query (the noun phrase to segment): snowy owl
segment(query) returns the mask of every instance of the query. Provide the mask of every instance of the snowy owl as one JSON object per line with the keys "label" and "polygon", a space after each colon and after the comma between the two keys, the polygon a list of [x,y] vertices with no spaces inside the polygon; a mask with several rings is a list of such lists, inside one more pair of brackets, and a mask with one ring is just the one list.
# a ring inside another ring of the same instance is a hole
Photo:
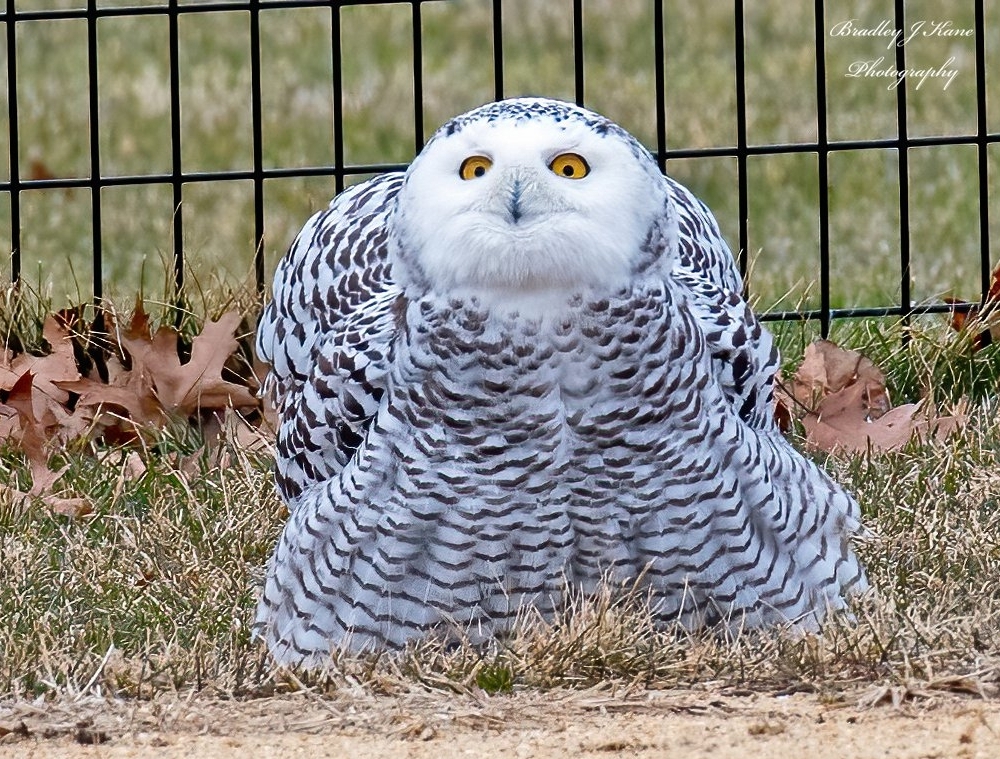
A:
{"label": "snowy owl", "polygon": [[589,593],[600,584],[641,578],[658,619],[692,628],[717,624],[737,628],[787,624],[812,630],[867,582],[850,540],[860,527],[856,500],[784,440],[772,422],[772,382],[778,359],[772,340],[741,297],[742,282],[711,212],[685,188],[663,175],[647,150],[620,126],[582,107],[549,99],[523,98],[488,104],[451,120],[437,131],[405,173],[384,174],[347,190],[307,223],[278,268],[256,342],[279,413],[276,480],[290,514],[268,568],[255,627],[279,662],[317,665],[334,649],[395,649],[430,633],[482,641],[503,632],[525,604],[551,616],[570,587]]}

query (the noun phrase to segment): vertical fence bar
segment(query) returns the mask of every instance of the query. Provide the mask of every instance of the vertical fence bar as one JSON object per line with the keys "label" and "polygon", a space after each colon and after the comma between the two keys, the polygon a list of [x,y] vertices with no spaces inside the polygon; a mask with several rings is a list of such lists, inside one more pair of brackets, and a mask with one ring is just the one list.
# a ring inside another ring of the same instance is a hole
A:
{"label": "vertical fence bar", "polygon": [[661,171],[666,172],[666,115],[665,92],[665,62],[663,0],[654,0],[654,60],[655,64],[654,79],[656,110],[656,158]]}
{"label": "vertical fence bar", "polygon": [[985,29],[984,0],[975,0],[975,24],[977,111],[977,135],[980,235],[981,303],[986,301],[991,286],[992,266],[990,244],[988,151],[987,135],[988,131],[987,115]]}
{"label": "vertical fence bar", "polygon": [[736,0],[734,9],[735,23],[735,42],[736,52],[735,59],[737,135],[738,194],[739,212],[739,265],[741,274],[744,278],[745,295],[749,298],[749,285],[746,281],[748,266],[748,215],[747,132],[745,66],[746,54],[745,47],[744,4],[743,0]]}
{"label": "vertical fence bar", "polygon": [[[22,272],[22,195],[27,188],[89,187],[92,199],[93,291],[96,299],[103,294],[102,190],[110,185],[137,183],[137,178],[104,177],[102,173],[100,124],[99,27],[108,11],[98,7],[98,0],[87,0],[84,8],[61,11],[18,11],[16,0],[5,0],[0,18],[6,25],[10,181],[0,183],[11,198],[11,281],[18,282]],[[20,171],[18,59],[18,23],[39,22],[51,18],[86,20],[88,55],[90,179],[51,179],[22,176]],[[912,294],[908,151],[914,145],[975,144],[978,159],[981,291],[984,299],[991,284],[989,150],[999,137],[989,131],[987,105],[985,0],[974,0],[975,22],[977,117],[976,135],[910,140],[907,121],[907,83],[904,77],[896,87],[897,137],[889,140],[856,140],[849,146],[829,142],[825,47],[825,0],[814,0],[817,104],[817,152],[819,189],[820,309],[802,316],[820,319],[823,335],[828,334],[832,315],[830,292],[829,162],[832,151],[843,149],[897,149],[898,165],[900,257],[899,264],[900,307],[837,310],[837,316],[879,313],[903,314],[905,324],[913,313]],[[185,280],[182,194],[186,181],[254,179],[255,272],[258,289],[264,286],[264,183],[269,173],[263,162],[261,11],[274,3],[245,0],[250,20],[253,171],[216,171],[188,177],[183,173],[179,23],[181,14],[219,11],[218,4],[203,9],[180,5],[180,0],[169,0],[150,12],[167,16],[169,33],[171,173],[150,178],[154,181],[171,183],[174,203],[173,232],[174,281],[180,289]],[[748,146],[746,70],[746,0],[734,0],[736,105],[737,131],[735,148],[682,151],[684,155],[735,155],[738,168],[740,268],[746,275],[749,253],[748,224],[748,163],[750,154],[782,154],[813,149],[803,145]],[[323,0],[322,5],[330,8],[334,134],[334,175],[338,191],[343,189],[348,173],[365,169],[346,166],[345,155],[342,24],[344,5],[363,5],[355,0]],[[657,160],[663,169],[668,155],[665,68],[665,12],[663,0],[653,0]],[[413,22],[414,102],[414,142],[418,150],[423,144],[422,3],[427,0],[403,0],[411,5]],[[574,97],[582,105],[585,99],[584,0],[573,0]],[[502,0],[492,0],[494,97],[504,97]],[[905,0],[894,0],[895,28],[906,30]],[[905,48],[897,45],[894,58],[897,70],[906,69]],[[795,319],[794,311],[771,316]],[[131,15],[131,9],[122,9],[112,15]]]}
{"label": "vertical fence bar", "polygon": [[250,0],[249,6],[250,20],[251,105],[252,113],[252,148],[254,199],[254,274],[256,290],[259,296],[263,297],[265,280],[264,261],[265,229],[264,227],[263,166],[262,145],[263,141],[262,128],[262,105],[260,11],[259,0]]}
{"label": "vertical fence bar", "polygon": [[343,81],[342,76],[341,3],[334,0],[331,4],[331,33],[332,67],[334,150],[334,168],[335,190],[338,194],[344,189],[345,183],[344,158],[343,105]]}
{"label": "vertical fence bar", "polygon": [[825,51],[826,28],[825,21],[825,0],[816,0],[814,12],[815,22],[816,88],[817,106],[817,150],[818,172],[819,209],[820,320],[822,338],[829,337],[831,317],[831,305],[829,217],[829,165],[826,70]]}
{"label": "vertical fence bar", "polygon": [[573,0],[573,28],[575,101],[577,105],[584,106],[584,84],[584,57],[585,59],[583,40],[583,0]]}
{"label": "vertical fence bar", "polygon": [[173,193],[173,212],[172,223],[174,267],[174,284],[178,294],[183,287],[184,281],[183,217],[182,197],[183,189],[181,139],[182,140],[179,53],[179,15],[178,0],[168,0],[168,12],[169,59],[171,99],[171,182]]}
{"label": "vertical fence bar", "polygon": [[[904,325],[909,324],[911,307],[909,212],[907,121],[907,108],[906,77],[900,80],[896,88],[897,104],[897,140],[900,228],[900,298]],[[905,32],[905,0],[895,0],[895,29]],[[905,45],[895,44],[895,64],[897,71],[905,71]]]}
{"label": "vertical fence bar", "polygon": [[502,0],[493,0],[492,15],[494,82],[494,100],[502,100],[504,96],[503,51],[502,16]]}
{"label": "vertical fence bar", "polygon": [[11,219],[11,282],[16,283],[20,282],[21,270],[20,180],[19,159],[18,95],[17,85],[16,20],[15,0],[7,0],[6,5],[7,76],[9,143],[10,193]]}
{"label": "vertical fence bar", "polygon": [[413,66],[414,106],[414,131],[415,153],[419,153],[423,146],[424,142],[423,113],[422,48],[422,33],[421,0],[412,0],[412,32]]}
{"label": "vertical fence bar", "polygon": [[92,209],[92,217],[91,221],[93,246],[92,261],[93,296],[96,303],[101,299],[103,292],[101,175],[100,154],[98,69],[97,0],[88,0],[87,9],[88,63],[89,93],[89,116],[90,182]]}

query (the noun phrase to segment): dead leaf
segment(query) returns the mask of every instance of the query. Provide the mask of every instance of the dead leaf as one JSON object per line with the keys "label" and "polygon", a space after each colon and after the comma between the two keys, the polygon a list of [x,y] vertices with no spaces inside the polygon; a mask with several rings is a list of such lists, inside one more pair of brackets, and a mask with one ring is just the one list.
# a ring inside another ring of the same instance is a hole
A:
{"label": "dead leaf", "polygon": [[38,392],[33,397],[35,416],[42,417],[46,409],[53,403],[64,405],[69,401],[69,394],[58,387],[57,382],[74,380],[80,377],[72,343],[72,335],[69,329],[52,314],[45,321],[43,327],[43,337],[49,344],[51,349],[49,354],[41,356],[21,354],[11,359],[8,351],[8,359],[0,362],[0,390],[11,390],[19,379],[26,373],[30,373]]}
{"label": "dead leaf", "polygon": [[[978,330],[972,339],[972,351],[978,351],[995,342],[1000,342],[1000,323],[987,317],[995,314],[1000,304],[1000,264],[991,273],[988,290],[982,306],[973,305],[963,311],[954,307],[950,313],[950,325],[956,331],[961,332],[971,327],[986,327]],[[953,305],[965,305],[966,301],[956,298],[945,297],[943,302]]]}
{"label": "dead leaf", "polygon": [[59,388],[78,395],[77,406],[95,407],[104,435],[117,442],[127,442],[138,437],[142,427],[160,428],[170,415],[190,417],[198,414],[207,440],[218,435],[218,428],[204,412],[220,412],[230,407],[257,408],[261,404],[250,388],[223,380],[223,367],[239,346],[233,334],[241,319],[231,311],[215,322],[207,322],[202,334],[193,339],[190,360],[182,364],[178,355],[178,333],[166,325],[150,335],[149,317],[138,302],[128,328],[119,337],[131,368],[127,368],[116,355],[109,356],[103,364],[109,381],[86,377],[56,384]]}
{"label": "dead leaf", "polygon": [[806,434],[806,442],[812,447],[827,451],[855,452],[900,450],[916,435],[922,439],[943,439],[965,421],[964,409],[950,416],[939,417],[931,405],[921,403],[892,407],[885,385],[884,374],[866,357],[857,352],[844,349],[829,341],[820,340],[807,347],[803,362],[790,382],[776,380],[775,405],[776,422],[783,431],[790,429],[793,417],[800,419]]}
{"label": "dead leaf", "polygon": [[915,435],[924,440],[932,438],[943,440],[965,421],[964,412],[941,418],[925,403],[907,404],[892,409],[873,419],[868,412],[864,385],[855,383],[823,399],[816,412],[806,413],[801,420],[806,433],[806,442],[820,450],[862,453],[871,450],[881,452],[898,450],[905,446]]}
{"label": "dead leaf", "polygon": [[[63,310],[46,318],[42,334],[49,347],[44,355],[17,353],[4,346],[0,351],[0,439],[14,442],[24,451],[32,476],[32,488],[23,497],[42,498],[54,512],[78,517],[93,510],[83,499],[58,497],[51,492],[66,469],[50,470],[48,463],[53,447],[83,437],[102,440],[113,445],[141,443],[147,431],[162,429],[173,416],[203,423],[209,443],[225,431],[248,447],[264,447],[268,438],[254,431],[263,410],[255,393],[258,383],[245,348],[242,356],[235,332],[249,330],[237,313],[229,311],[216,321],[207,321],[201,334],[194,338],[186,361],[178,332],[166,325],[151,333],[149,317],[138,300],[131,321],[122,331],[111,313],[99,310],[92,325],[85,324],[82,308]],[[144,464],[130,461],[119,479],[131,479],[142,475]]]}
{"label": "dead leaf", "polygon": [[58,426],[58,422],[53,418],[49,409],[49,418],[40,420],[34,415],[33,390],[33,375],[27,371],[15,384],[8,395],[8,405],[17,411],[21,431],[19,444],[27,459],[32,477],[32,486],[27,495],[38,496],[47,492],[62,475],[66,471],[66,466],[57,471],[49,469],[47,445],[55,436],[46,427],[46,421],[51,426]]}
{"label": "dead leaf", "polygon": [[885,376],[871,360],[857,352],[842,348],[828,340],[818,340],[807,346],[804,359],[789,385],[785,385],[795,402],[808,410],[816,410],[823,399],[851,385],[860,384],[867,414],[872,418],[878,418],[892,407],[885,385]]}
{"label": "dead leaf", "polygon": [[146,473],[147,467],[141,456],[137,452],[133,451],[127,455],[122,466],[122,475],[128,479],[133,480],[139,479]]}
{"label": "dead leaf", "polygon": [[229,449],[222,445],[222,441],[227,440],[236,445],[242,451],[256,452],[274,455],[274,442],[276,437],[277,421],[276,413],[269,403],[264,403],[263,414],[258,425],[253,424],[235,410],[227,410],[221,422],[221,428],[217,437],[213,442],[206,442],[210,454],[214,455],[219,466],[225,468],[232,464]]}
{"label": "dead leaf", "polygon": [[793,420],[797,416],[794,412],[795,403],[780,371],[775,373],[774,384],[774,416],[777,427],[785,435],[793,429]]}
{"label": "dead leaf", "polygon": [[49,494],[43,494],[41,497],[42,502],[46,504],[53,513],[73,518],[78,518],[92,514],[94,510],[93,505],[85,499],[76,497],[68,498],[60,497]]}
{"label": "dead leaf", "polygon": [[275,408],[266,398],[261,404],[261,418],[256,425],[252,424],[242,415],[232,412],[227,413],[226,425],[232,440],[245,450],[260,451],[273,455],[278,426],[278,417]]}
{"label": "dead leaf", "polygon": [[217,321],[207,321],[201,334],[194,338],[189,362],[181,364],[177,350],[178,334],[172,327],[161,326],[151,338],[142,334],[143,329],[148,330],[148,319],[144,325],[135,321],[120,340],[133,361],[132,371],[144,373],[151,378],[155,395],[164,410],[185,416],[190,416],[202,410],[220,410],[228,407],[249,408],[258,406],[258,400],[248,388],[222,379],[222,370],[229,356],[240,347],[233,334],[242,319],[236,312],[228,312]]}
{"label": "dead leaf", "polygon": [[163,409],[156,400],[151,382],[147,382],[141,373],[126,373],[115,379],[119,384],[111,385],[84,378],[67,382],[56,383],[59,388],[78,394],[77,406],[101,407],[126,413],[133,422],[139,425],[158,425],[165,421]]}

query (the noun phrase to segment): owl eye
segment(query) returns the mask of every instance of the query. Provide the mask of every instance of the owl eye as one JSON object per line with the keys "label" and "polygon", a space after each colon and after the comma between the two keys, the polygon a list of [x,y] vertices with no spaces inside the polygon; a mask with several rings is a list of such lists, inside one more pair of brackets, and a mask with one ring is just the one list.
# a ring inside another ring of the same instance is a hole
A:
{"label": "owl eye", "polygon": [[564,153],[555,157],[549,165],[550,170],[560,176],[572,179],[581,179],[589,174],[590,170],[589,166],[583,157],[574,153]]}
{"label": "owl eye", "polygon": [[462,163],[459,170],[460,177],[464,180],[469,180],[481,177],[489,171],[492,166],[492,160],[488,157],[476,155],[466,158]]}

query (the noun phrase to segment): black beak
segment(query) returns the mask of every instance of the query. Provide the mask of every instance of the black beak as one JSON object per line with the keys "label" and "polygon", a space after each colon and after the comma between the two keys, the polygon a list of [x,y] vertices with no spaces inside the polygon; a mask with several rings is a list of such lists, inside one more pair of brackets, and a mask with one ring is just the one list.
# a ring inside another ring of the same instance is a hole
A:
{"label": "black beak", "polygon": [[520,206],[522,188],[521,179],[515,179],[511,192],[509,207],[512,219],[516,224],[523,215]]}

